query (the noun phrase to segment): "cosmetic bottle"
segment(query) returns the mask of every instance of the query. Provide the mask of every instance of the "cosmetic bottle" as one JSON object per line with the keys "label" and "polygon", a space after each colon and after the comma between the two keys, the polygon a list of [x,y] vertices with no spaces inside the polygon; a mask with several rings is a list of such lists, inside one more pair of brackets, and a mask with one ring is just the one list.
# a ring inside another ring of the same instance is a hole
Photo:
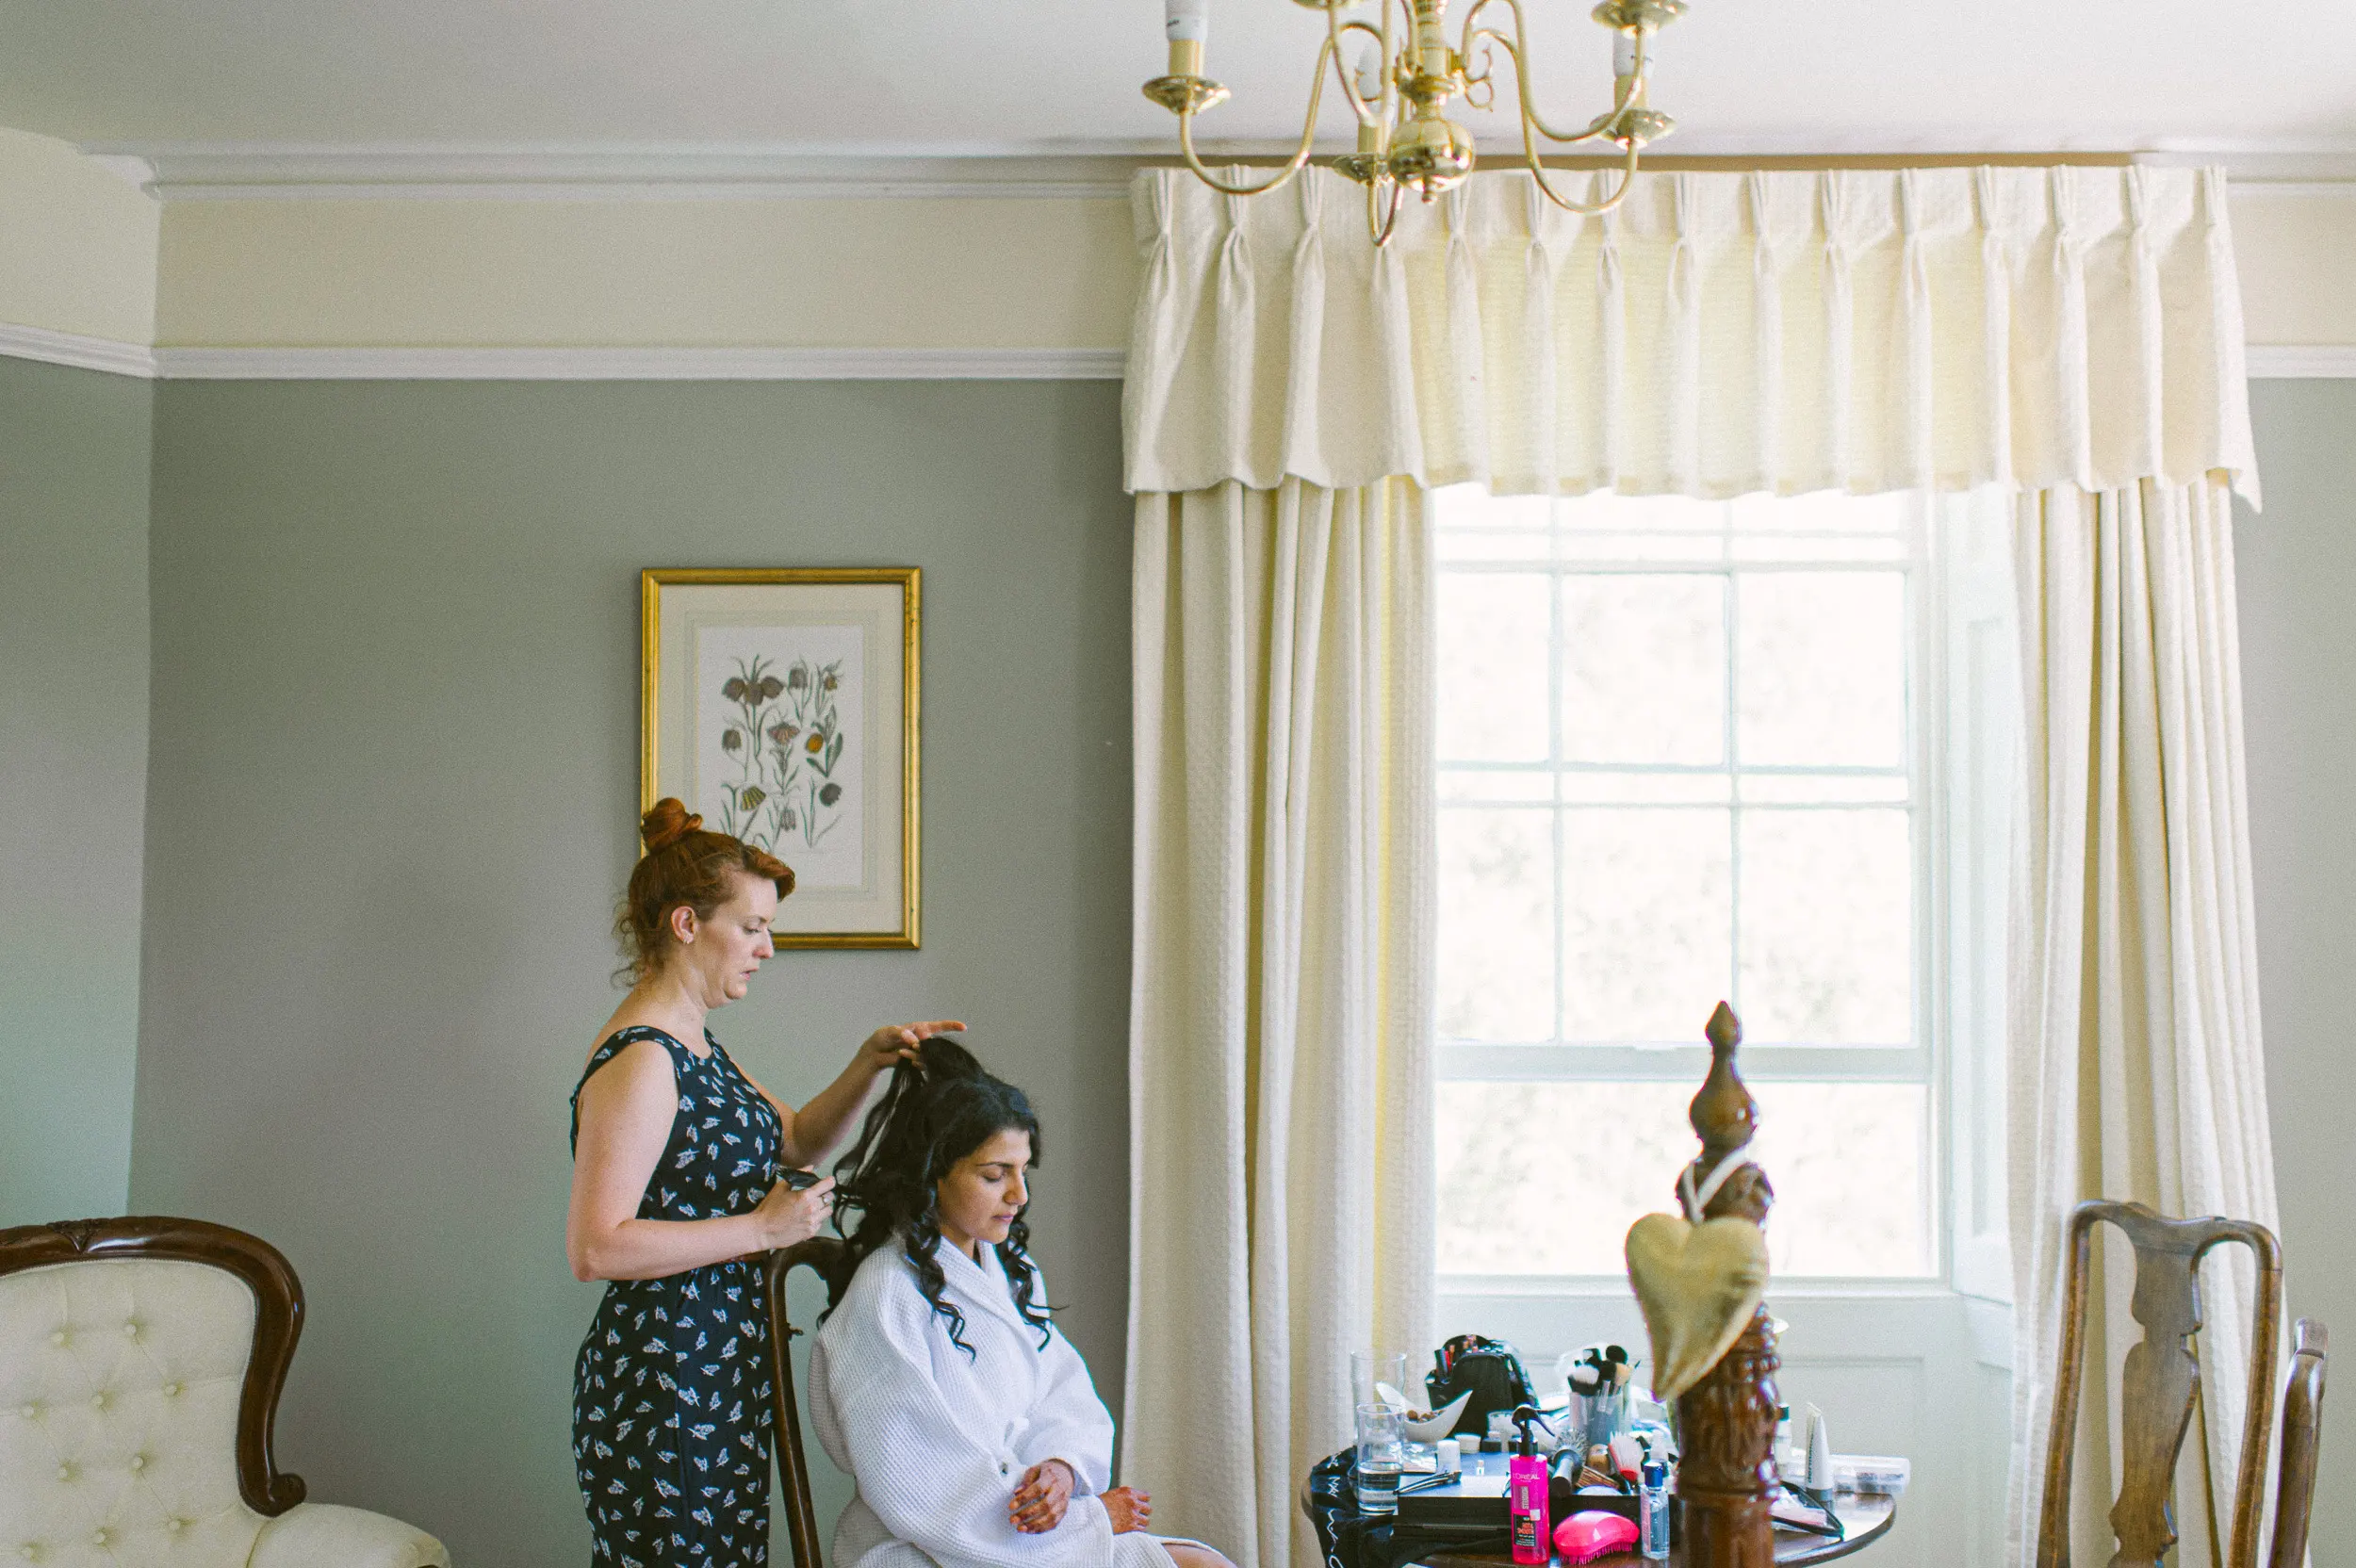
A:
{"label": "cosmetic bottle", "polygon": [[1827,1429],[1822,1410],[1810,1404],[1807,1432],[1806,1484],[1812,1490],[1822,1493],[1833,1490],[1836,1480]]}
{"label": "cosmetic bottle", "polygon": [[1538,1453],[1531,1427],[1538,1413],[1526,1405],[1513,1413],[1520,1429],[1516,1449],[1508,1468],[1510,1535],[1513,1562],[1522,1565],[1544,1565],[1551,1557],[1551,1541],[1547,1462]]}
{"label": "cosmetic bottle", "polygon": [[1666,1464],[1648,1461],[1642,1468],[1639,1486],[1640,1529],[1641,1552],[1645,1559],[1659,1560],[1667,1559],[1669,1547],[1669,1511]]}

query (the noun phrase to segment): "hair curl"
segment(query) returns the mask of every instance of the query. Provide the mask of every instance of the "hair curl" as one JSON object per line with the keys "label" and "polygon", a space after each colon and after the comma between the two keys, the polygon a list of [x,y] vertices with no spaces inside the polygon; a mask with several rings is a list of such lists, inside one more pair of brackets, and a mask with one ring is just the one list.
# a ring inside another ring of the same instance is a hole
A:
{"label": "hair curl", "polygon": [[[1000,1132],[1019,1130],[1029,1135],[1033,1164],[1041,1159],[1040,1127],[1022,1090],[986,1072],[969,1051],[953,1037],[936,1036],[921,1043],[916,1060],[898,1063],[884,1097],[867,1115],[856,1145],[835,1167],[835,1228],[846,1242],[839,1266],[828,1281],[830,1314],[863,1261],[898,1238],[934,1313],[946,1322],[952,1342],[973,1358],[974,1350],[962,1337],[966,1317],[946,1296],[945,1273],[934,1253],[941,1240],[936,1187],[958,1164]],[[1042,1348],[1049,1341],[1051,1306],[1035,1299],[1039,1278],[1027,1252],[1028,1225],[1019,1213],[998,1249],[1019,1314],[1040,1332]],[[857,1212],[857,1225],[844,1232],[844,1214]]]}
{"label": "hair curl", "polygon": [[702,830],[702,816],[689,813],[680,800],[665,796],[643,815],[640,832],[646,852],[633,870],[614,922],[626,959],[619,977],[634,983],[654,972],[676,941],[668,922],[672,909],[688,906],[699,921],[707,921],[736,890],[735,877],[740,874],[774,883],[780,900],[792,893],[795,881],[794,871],[767,852],[728,835]]}

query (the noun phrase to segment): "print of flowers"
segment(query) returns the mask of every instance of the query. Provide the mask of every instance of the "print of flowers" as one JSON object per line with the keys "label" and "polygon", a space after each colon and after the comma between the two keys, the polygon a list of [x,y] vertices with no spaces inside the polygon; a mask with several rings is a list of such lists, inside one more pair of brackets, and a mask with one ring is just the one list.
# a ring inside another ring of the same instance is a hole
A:
{"label": "print of flowers", "polygon": [[737,763],[737,776],[722,790],[721,831],[774,851],[791,847],[787,835],[803,846],[818,845],[841,823],[843,786],[834,778],[846,744],[837,707],[842,676],[840,660],[821,664],[796,658],[780,679],[764,655],[736,662],[736,672],[722,684],[720,695],[736,712],[720,736],[721,749]]}

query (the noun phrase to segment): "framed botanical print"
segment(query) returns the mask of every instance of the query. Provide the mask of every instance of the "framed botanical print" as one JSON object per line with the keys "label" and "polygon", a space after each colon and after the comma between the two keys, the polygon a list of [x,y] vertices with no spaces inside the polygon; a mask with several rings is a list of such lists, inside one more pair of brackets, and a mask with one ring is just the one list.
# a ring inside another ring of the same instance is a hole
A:
{"label": "framed botanical print", "polygon": [[663,796],[677,796],[713,828],[764,848],[794,870],[796,890],[777,906],[772,938],[778,948],[915,948],[920,940],[920,763],[921,571],[913,566],[875,568],[648,569],[642,572],[642,811]]}

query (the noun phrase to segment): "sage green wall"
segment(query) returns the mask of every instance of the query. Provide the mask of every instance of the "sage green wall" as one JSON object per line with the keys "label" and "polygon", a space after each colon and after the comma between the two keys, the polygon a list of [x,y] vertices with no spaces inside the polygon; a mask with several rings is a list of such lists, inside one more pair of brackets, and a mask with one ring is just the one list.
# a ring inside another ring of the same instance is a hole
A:
{"label": "sage green wall", "polygon": [[[2256,382],[2251,408],[2266,505],[2262,514],[2240,514],[2235,538],[2261,989],[2289,1308],[2338,1330],[2343,1347],[2356,1342],[2356,1233],[2346,1214],[2356,1182],[2356,1139],[2349,1129],[2350,974],[2356,953],[2356,380]],[[2326,1423],[2314,1517],[2315,1561],[2344,1561],[2356,1552],[2356,1430],[2344,1401]]]}
{"label": "sage green wall", "polygon": [[553,1568],[588,1551],[568,1451],[571,1363],[598,1290],[571,1281],[563,1257],[568,1092],[614,999],[610,912],[630,863],[637,796],[638,569],[644,565],[919,564],[924,569],[924,949],[914,953],[781,954],[714,1028],[759,1076],[792,1097],[818,1088],[875,1024],[961,1016],[986,1059],[1032,1092],[1048,1132],[1036,1242],[1102,1388],[1118,1396],[1125,1294],[1129,507],[1119,487],[1118,387],[1104,384],[568,384],[176,383],[158,388],[154,486],[154,753],[135,1203],[245,1227],[282,1247],[303,1277],[311,1314],[281,1419],[281,1456],[320,1499],[381,1508],[437,1533],[467,1568]]}
{"label": "sage green wall", "polygon": [[0,1227],[123,1211],[131,1161],[148,722],[147,514],[151,388],[138,380],[0,358]]}

